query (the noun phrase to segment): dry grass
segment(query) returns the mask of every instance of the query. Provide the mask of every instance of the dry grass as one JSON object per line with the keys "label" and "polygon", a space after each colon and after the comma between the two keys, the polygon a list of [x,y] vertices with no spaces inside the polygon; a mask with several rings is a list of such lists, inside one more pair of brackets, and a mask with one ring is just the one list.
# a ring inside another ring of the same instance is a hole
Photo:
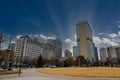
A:
{"label": "dry grass", "polygon": [[77,76],[92,77],[119,77],[120,79],[120,68],[116,68],[104,67],[91,67],[87,68],[49,68],[39,69],[40,72],[50,74],[60,75],[71,76]]}

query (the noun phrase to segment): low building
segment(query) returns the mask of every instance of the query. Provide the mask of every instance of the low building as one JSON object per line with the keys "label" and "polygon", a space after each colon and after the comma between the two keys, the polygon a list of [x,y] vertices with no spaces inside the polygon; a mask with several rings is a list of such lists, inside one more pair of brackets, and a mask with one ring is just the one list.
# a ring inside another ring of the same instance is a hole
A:
{"label": "low building", "polygon": [[15,58],[15,55],[14,50],[0,50],[0,66],[4,66],[6,62],[7,67],[11,62],[12,64]]}

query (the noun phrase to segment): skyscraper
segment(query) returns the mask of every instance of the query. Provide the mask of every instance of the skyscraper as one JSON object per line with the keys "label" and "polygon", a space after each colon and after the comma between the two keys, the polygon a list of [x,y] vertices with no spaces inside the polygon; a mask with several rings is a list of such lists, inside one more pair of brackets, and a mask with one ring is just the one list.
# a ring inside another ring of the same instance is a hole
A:
{"label": "skyscraper", "polygon": [[73,46],[73,57],[77,57],[78,55],[78,51],[77,46]]}
{"label": "skyscraper", "polygon": [[98,55],[98,51],[97,47],[94,47],[94,50],[96,61],[99,61]]}
{"label": "skyscraper", "polygon": [[86,59],[92,62],[95,61],[94,46],[92,34],[92,31],[88,22],[89,21],[83,20],[82,20],[76,24],[77,39],[77,43],[78,51],[79,55],[81,55],[85,57],[85,59]]}
{"label": "skyscraper", "polygon": [[111,63],[115,63],[120,64],[120,45],[118,46],[112,46],[107,48],[108,56],[108,58]]}
{"label": "skyscraper", "polygon": [[69,50],[65,50],[65,57],[71,57],[72,55],[72,54]]}
{"label": "skyscraper", "polygon": [[100,48],[99,53],[100,51],[100,61],[104,63],[105,62],[107,61],[107,52],[105,48]]}

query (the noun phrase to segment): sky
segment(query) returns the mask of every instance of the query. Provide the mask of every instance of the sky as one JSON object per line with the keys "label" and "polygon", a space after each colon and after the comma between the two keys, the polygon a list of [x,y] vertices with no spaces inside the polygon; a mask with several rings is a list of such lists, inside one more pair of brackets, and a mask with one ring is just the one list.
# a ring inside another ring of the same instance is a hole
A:
{"label": "sky", "polygon": [[9,34],[14,38],[16,38],[16,36],[27,34],[31,35],[29,34],[37,35],[39,34],[44,37],[55,36],[59,37],[62,41],[64,44],[64,48],[72,51],[72,46],[75,46],[76,44],[76,25],[79,21],[84,19],[88,20],[89,23],[93,33],[93,39],[95,44],[98,48],[102,47],[106,47],[120,44],[120,0],[0,0],[0,32],[5,32],[3,33]]}

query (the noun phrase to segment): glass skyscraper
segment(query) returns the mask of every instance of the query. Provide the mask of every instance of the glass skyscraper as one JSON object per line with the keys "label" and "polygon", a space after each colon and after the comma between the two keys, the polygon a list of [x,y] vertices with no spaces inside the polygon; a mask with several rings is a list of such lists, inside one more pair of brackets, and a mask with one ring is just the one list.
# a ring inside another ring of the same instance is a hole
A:
{"label": "glass skyscraper", "polygon": [[81,55],[85,57],[85,59],[89,60],[91,62],[97,61],[95,59],[94,49],[94,45],[93,40],[92,31],[88,22],[89,21],[83,20],[82,20],[76,24],[76,28],[77,40],[78,54],[79,55]]}

